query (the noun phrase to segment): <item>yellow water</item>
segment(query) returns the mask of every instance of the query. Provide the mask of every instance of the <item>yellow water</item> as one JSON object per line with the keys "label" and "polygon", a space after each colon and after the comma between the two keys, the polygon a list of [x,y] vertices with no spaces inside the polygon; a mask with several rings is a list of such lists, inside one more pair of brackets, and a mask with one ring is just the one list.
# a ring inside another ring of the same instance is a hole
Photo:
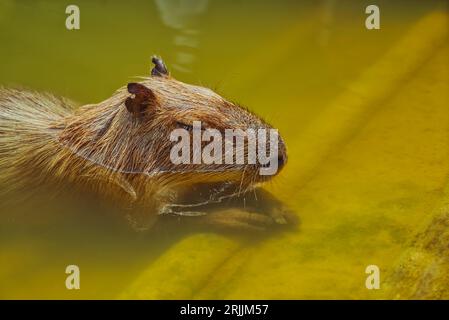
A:
{"label": "yellow water", "polygon": [[[448,7],[444,1],[376,1],[381,10],[381,30],[367,30],[364,26],[366,1],[196,1],[197,13],[179,12],[153,1],[77,1],[81,11],[81,30],[69,31],[65,28],[65,4],[54,1],[19,2],[0,0],[0,84],[42,90],[65,96],[81,104],[101,101],[135,76],[149,75],[151,54],[159,54],[164,58],[174,77],[182,81],[211,87],[227,98],[249,107],[281,131],[289,152],[289,162],[281,174],[266,187],[293,208],[301,220],[300,227],[290,232],[252,236],[194,230],[175,224],[144,234],[137,234],[114,220],[83,208],[66,208],[56,213],[38,212],[28,219],[8,219],[0,225],[0,298],[278,298],[381,298],[395,295],[382,287],[384,277],[393,271],[401,255],[444,198],[449,170],[449,74]],[[65,285],[65,266],[75,264],[81,268],[81,290],[66,290]],[[367,290],[365,268],[371,264],[379,265],[381,272],[381,290]]]}

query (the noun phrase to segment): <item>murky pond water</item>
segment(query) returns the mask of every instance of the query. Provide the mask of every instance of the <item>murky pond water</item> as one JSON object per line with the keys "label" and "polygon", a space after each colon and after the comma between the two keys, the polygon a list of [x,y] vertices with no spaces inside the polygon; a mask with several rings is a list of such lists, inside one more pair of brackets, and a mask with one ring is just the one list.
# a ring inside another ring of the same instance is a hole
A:
{"label": "murky pond water", "polygon": [[[62,206],[19,218],[5,211],[0,227],[0,298],[116,298],[126,291],[133,298],[140,289],[139,297],[164,298],[382,298],[385,293],[365,289],[365,266],[376,263],[384,273],[390,271],[416,231],[442,199],[449,171],[449,137],[447,33],[438,26],[447,27],[447,4],[443,1],[376,1],[381,10],[381,30],[365,29],[365,9],[370,1],[217,1],[209,0],[175,1],[76,1],[81,11],[81,30],[70,31],[65,28],[65,4],[57,1],[18,1],[0,0],[0,84],[50,92],[67,97],[81,104],[99,102],[137,76],[150,75],[150,55],[157,54],[164,58],[174,77],[182,81],[210,87],[231,100],[246,106],[266,119],[283,134],[289,153],[289,162],[281,174],[266,186],[296,211],[302,223],[295,231],[249,237],[237,233],[223,234],[172,223],[148,233],[136,233],[125,226],[123,221],[81,206]],[[65,267],[70,264],[81,266],[82,290],[70,291],[65,288]],[[173,293],[164,295],[164,284]]]}

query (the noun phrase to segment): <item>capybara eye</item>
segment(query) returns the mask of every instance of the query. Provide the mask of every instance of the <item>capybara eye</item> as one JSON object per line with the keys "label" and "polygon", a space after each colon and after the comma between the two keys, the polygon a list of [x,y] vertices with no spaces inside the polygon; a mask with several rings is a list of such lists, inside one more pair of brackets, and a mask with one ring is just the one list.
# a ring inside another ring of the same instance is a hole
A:
{"label": "capybara eye", "polygon": [[190,125],[180,122],[178,122],[176,123],[178,127],[184,129],[188,131],[193,131],[193,127],[194,126]]}

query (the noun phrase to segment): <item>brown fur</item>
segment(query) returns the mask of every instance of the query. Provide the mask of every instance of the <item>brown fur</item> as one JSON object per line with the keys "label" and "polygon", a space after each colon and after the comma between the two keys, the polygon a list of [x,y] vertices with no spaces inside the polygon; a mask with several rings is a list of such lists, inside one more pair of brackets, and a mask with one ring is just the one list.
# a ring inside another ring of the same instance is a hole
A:
{"label": "brown fur", "polygon": [[[132,111],[142,103],[140,95],[125,105],[125,101],[134,97],[125,87],[120,88],[109,98],[97,104],[86,105],[76,109],[73,104],[50,95],[27,91],[10,89],[0,89],[0,184],[8,186],[3,192],[21,192],[26,189],[30,190],[51,184],[56,191],[73,187],[110,199],[129,209],[145,212],[144,216],[155,216],[154,213],[162,213],[164,206],[188,194],[192,185],[225,183],[232,185],[239,190],[248,190],[262,180],[256,165],[173,165],[169,158],[171,143],[169,139],[170,132],[183,124],[189,125],[195,120],[200,120],[204,126],[222,130],[226,129],[270,128],[265,122],[247,110],[226,100],[209,89],[183,83],[163,74],[157,74],[138,82],[151,91],[151,100],[140,113]],[[281,142],[281,153],[286,151]]]}

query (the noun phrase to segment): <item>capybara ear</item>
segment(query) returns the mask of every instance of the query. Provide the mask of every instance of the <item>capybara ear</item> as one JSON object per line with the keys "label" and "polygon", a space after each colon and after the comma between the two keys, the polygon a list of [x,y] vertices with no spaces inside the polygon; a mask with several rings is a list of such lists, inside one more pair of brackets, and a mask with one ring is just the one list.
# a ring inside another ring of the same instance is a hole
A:
{"label": "capybara ear", "polygon": [[144,114],[144,112],[150,108],[155,108],[157,104],[157,99],[153,91],[141,84],[137,83],[128,83],[127,88],[129,93],[133,94],[135,97],[128,97],[125,102],[125,106],[129,112],[136,116],[140,116]]}
{"label": "capybara ear", "polygon": [[155,65],[151,71],[151,75],[154,76],[165,77],[169,76],[169,72],[165,64],[161,58],[154,56],[152,58],[152,63]]}

